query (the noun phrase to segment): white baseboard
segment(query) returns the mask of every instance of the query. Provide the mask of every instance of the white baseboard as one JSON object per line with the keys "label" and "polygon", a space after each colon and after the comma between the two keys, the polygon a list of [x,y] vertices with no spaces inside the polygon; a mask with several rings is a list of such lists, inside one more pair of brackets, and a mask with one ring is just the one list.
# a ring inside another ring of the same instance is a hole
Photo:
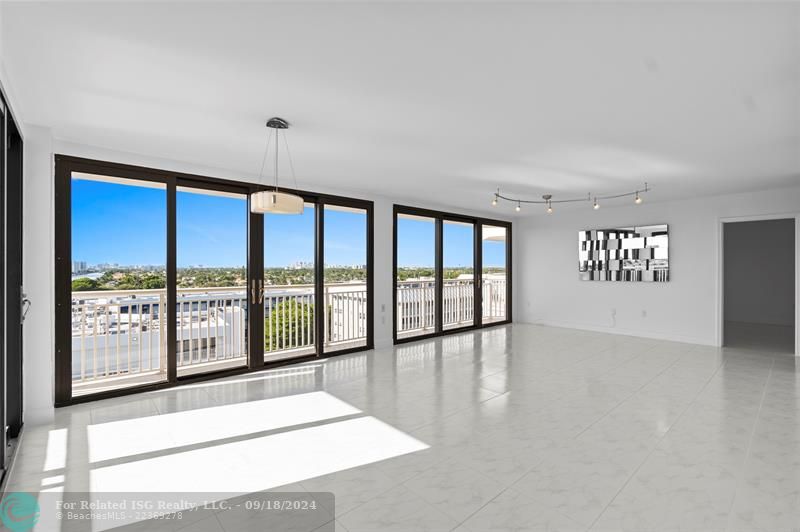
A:
{"label": "white baseboard", "polygon": [[718,347],[715,341],[704,338],[700,338],[659,332],[655,331],[648,331],[636,330],[592,324],[561,321],[545,320],[540,319],[527,322],[536,325],[589,331],[653,339],[685,343]]}

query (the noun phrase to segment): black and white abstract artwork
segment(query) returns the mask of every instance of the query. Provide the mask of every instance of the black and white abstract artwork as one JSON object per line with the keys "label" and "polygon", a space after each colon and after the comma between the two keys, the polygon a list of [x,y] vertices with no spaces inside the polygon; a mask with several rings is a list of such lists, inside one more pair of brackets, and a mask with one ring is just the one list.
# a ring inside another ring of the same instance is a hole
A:
{"label": "black and white abstract artwork", "polygon": [[669,282],[668,224],[655,225],[586,230],[579,232],[579,274],[581,280],[598,281]]}

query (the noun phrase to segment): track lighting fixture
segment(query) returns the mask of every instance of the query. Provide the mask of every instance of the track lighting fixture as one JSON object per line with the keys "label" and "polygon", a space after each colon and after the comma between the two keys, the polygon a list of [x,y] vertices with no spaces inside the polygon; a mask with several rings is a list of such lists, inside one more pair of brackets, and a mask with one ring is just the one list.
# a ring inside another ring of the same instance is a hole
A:
{"label": "track lighting fixture", "polygon": [[541,200],[528,200],[501,195],[499,187],[496,191],[492,200],[492,205],[496,206],[500,200],[516,203],[515,211],[520,212],[522,203],[531,204],[545,204],[547,214],[552,214],[553,210],[553,203],[591,202],[593,209],[598,210],[600,207],[600,200],[608,200],[633,196],[635,204],[641,204],[643,200],[642,194],[650,191],[649,183],[645,182],[644,188],[629,192],[602,196],[589,194],[585,197],[581,198],[573,198],[554,200],[552,194],[547,194],[543,195]]}

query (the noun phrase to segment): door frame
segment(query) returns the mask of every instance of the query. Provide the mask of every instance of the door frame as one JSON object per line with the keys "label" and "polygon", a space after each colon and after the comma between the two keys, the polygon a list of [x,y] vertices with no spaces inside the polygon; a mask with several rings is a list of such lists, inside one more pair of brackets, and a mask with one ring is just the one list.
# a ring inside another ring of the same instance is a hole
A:
{"label": "door frame", "polygon": [[795,262],[794,266],[795,280],[794,295],[795,293],[794,353],[796,357],[800,357],[800,212],[789,212],[787,213],[780,213],[718,218],[717,229],[717,277],[716,290],[717,294],[716,301],[716,345],[722,348],[724,344],[724,276],[725,272],[724,257],[724,224],[743,222],[776,220],[783,219],[793,219],[795,224],[794,256]]}
{"label": "door frame", "polygon": [[[393,204],[392,271],[392,337],[395,345],[483,328],[510,324],[513,320],[512,311],[513,276],[512,267],[512,222],[397,204]],[[398,218],[400,214],[425,217],[434,219],[436,224],[435,253],[435,273],[436,307],[434,332],[398,339],[397,322],[397,270]],[[444,330],[442,317],[443,275],[443,224],[446,220],[474,224],[474,243],[473,248],[474,280],[474,312],[475,318],[472,325]],[[487,225],[506,228],[506,320],[484,324],[482,320],[482,239],[483,227]]]}
{"label": "door frame", "polygon": [[0,446],[0,490],[6,481],[6,475],[14,458],[15,447],[9,443],[18,437],[23,425],[23,338],[22,319],[23,267],[23,204],[23,158],[24,136],[0,79],[0,160],[0,253],[3,259],[0,269],[0,355]]}
{"label": "door frame", "polygon": [[8,429],[7,437],[11,439],[18,437],[23,424],[23,332],[24,310],[23,235],[23,155],[24,141],[12,113],[6,112],[6,144],[5,175],[6,217],[5,221],[6,273],[7,284],[6,288],[7,310],[8,314],[6,334],[5,381],[5,425]]}
{"label": "door frame", "polygon": [[[55,273],[55,406],[60,407],[230,376],[373,349],[374,343],[374,203],[368,200],[283,188],[278,190],[299,195],[307,202],[314,203],[318,214],[315,222],[317,247],[324,248],[324,208],[326,204],[363,208],[367,214],[367,338],[366,345],[324,353],[321,336],[316,354],[265,363],[263,351],[263,308],[248,313],[248,353],[246,366],[194,375],[178,376],[176,362],[176,330],[175,315],[171,312],[167,329],[167,377],[166,381],[72,397],[71,356],[71,319],[69,310],[71,306],[71,176],[74,171],[144,181],[164,183],[167,187],[167,308],[177,307],[176,228],[176,189],[179,185],[204,189],[251,193],[274,188],[260,183],[244,182],[60,154],[55,154]],[[253,280],[259,280],[257,274],[263,274],[263,216],[250,212],[248,218],[248,293]],[[315,260],[315,292],[322,294],[321,286],[324,281],[324,262]],[[315,250],[315,258],[323,258],[324,249]],[[315,323],[323,323],[324,312],[320,317]],[[261,267],[257,272],[253,265]],[[261,337],[255,336],[260,331]]]}

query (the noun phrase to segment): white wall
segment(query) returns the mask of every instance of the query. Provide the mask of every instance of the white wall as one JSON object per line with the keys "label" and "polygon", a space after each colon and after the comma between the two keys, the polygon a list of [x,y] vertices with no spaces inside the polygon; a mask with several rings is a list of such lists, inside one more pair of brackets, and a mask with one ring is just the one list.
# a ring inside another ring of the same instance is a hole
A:
{"label": "white wall", "polygon": [[6,101],[10,107],[12,113],[16,120],[19,131],[24,138],[26,133],[24,126],[19,118],[19,110],[16,98],[5,67],[5,59],[7,48],[5,41],[5,33],[3,25],[5,20],[4,15],[4,2],[0,0],[0,90],[4,94]]}
{"label": "white wall", "polygon": [[[52,418],[54,390],[54,342],[53,337],[55,309],[54,299],[53,154],[62,154],[244,181],[255,180],[254,176],[245,176],[234,172],[106,149],[53,140],[49,129],[29,126],[31,139],[26,138],[25,181],[25,227],[24,242],[25,250],[24,275],[26,287],[33,304],[25,325],[25,397],[24,406],[26,423],[38,423]],[[370,193],[319,186],[300,181],[300,187],[307,190],[365,199],[374,201],[375,234],[374,253],[375,313],[375,348],[392,346],[392,252],[393,203],[398,203],[448,211],[452,210],[441,204],[396,198],[389,198]],[[461,208],[453,212],[507,220],[511,219],[492,212],[466,212]]]}
{"label": "white wall", "polygon": [[724,224],[724,320],[729,321],[787,326],[793,325],[795,319],[794,298],[795,250],[795,221],[791,219],[730,223]]}
{"label": "white wall", "polygon": [[[720,345],[718,321],[720,314],[719,236],[721,218],[800,212],[800,187],[739,194],[659,203],[646,201],[657,198],[657,188],[639,205],[605,205],[596,211],[587,206],[557,208],[552,215],[536,215],[515,223],[515,321],[603,331],[711,345]],[[583,229],[669,223],[671,280],[667,283],[611,283],[582,281],[578,279],[577,232]]]}
{"label": "white wall", "polygon": [[49,421],[53,415],[54,384],[54,235],[52,141],[49,129],[28,125],[24,146],[23,237],[23,279],[24,289],[32,303],[23,327],[24,422],[34,424]]}

